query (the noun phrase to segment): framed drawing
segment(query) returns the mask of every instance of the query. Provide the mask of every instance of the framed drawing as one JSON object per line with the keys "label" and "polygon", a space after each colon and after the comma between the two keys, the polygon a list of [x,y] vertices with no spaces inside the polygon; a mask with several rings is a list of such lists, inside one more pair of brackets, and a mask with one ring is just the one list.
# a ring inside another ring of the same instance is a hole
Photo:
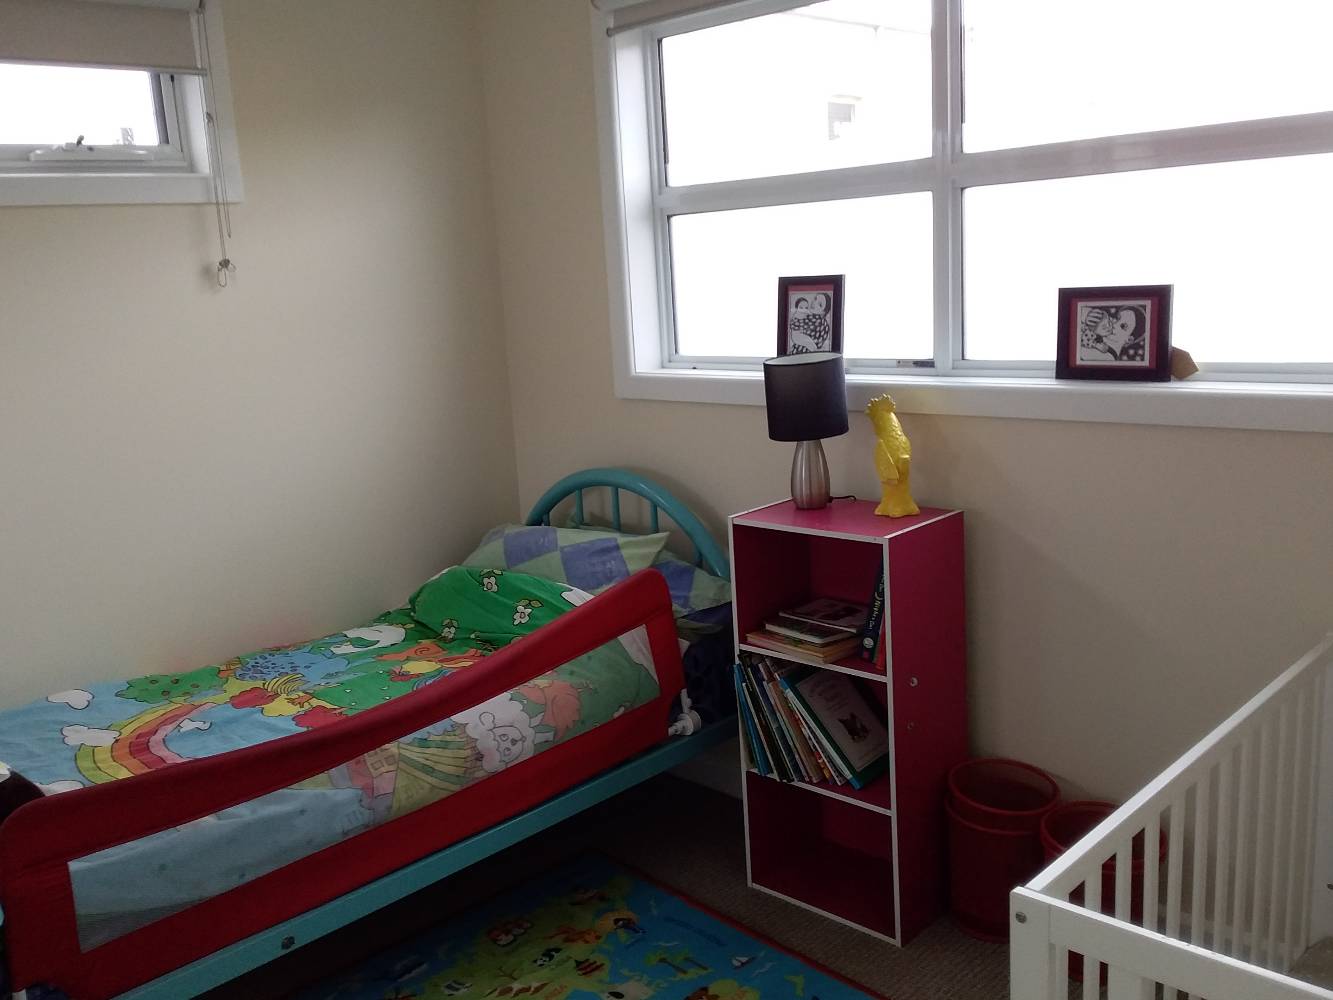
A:
{"label": "framed drawing", "polygon": [[1057,378],[1150,381],[1165,381],[1170,379],[1170,326],[1173,285],[1060,288],[1056,374]]}
{"label": "framed drawing", "polygon": [[842,352],[843,275],[779,277],[777,344],[777,356],[820,351]]}

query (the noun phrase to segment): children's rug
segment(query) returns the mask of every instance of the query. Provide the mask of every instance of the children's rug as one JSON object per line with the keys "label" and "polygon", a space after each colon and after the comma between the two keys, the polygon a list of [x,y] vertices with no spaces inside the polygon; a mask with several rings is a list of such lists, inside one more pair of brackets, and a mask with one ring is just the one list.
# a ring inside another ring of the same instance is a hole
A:
{"label": "children's rug", "polygon": [[300,1000],[659,1000],[864,1000],[869,995],[601,857],[590,854],[490,900],[407,943],[300,994]]}

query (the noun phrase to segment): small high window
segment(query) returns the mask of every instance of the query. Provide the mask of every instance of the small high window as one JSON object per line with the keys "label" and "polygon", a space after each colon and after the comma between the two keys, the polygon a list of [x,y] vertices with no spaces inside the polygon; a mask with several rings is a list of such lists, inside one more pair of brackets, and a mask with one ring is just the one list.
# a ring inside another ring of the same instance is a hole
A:
{"label": "small high window", "polygon": [[238,200],[240,190],[220,18],[214,2],[201,9],[197,0],[155,0],[84,2],[49,0],[38,6],[15,0],[0,0],[0,204],[70,204],[108,202],[202,202],[219,199]]}

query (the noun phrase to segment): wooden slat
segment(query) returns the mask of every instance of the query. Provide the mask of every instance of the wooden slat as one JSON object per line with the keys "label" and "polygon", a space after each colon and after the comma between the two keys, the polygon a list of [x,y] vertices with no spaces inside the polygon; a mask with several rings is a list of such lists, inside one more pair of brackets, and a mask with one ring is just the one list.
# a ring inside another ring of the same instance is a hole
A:
{"label": "wooden slat", "polygon": [[1159,909],[1160,837],[1160,814],[1155,814],[1149,817],[1145,829],[1144,903],[1143,924],[1147,929],[1156,931],[1158,925]]}
{"label": "wooden slat", "polygon": [[[1099,913],[1102,905],[1102,859],[1097,857],[1093,875],[1084,882],[1084,905],[1089,911]],[[1087,983],[1099,983],[1101,976],[1101,963],[1093,952],[1084,952],[1083,981]]]}
{"label": "wooden slat", "polygon": [[1220,952],[1225,950],[1227,939],[1228,902],[1231,874],[1232,816],[1236,809],[1234,764],[1234,751],[1228,751],[1221,759],[1218,770],[1217,819],[1213,913],[1213,949]]}
{"label": "wooden slat", "polygon": [[1231,942],[1230,955],[1241,959],[1245,948],[1246,926],[1244,919],[1247,883],[1248,849],[1252,795],[1254,781],[1255,733],[1249,733],[1240,746],[1240,770],[1236,835],[1236,848],[1232,898]]}
{"label": "wooden slat", "polygon": [[1278,716],[1277,741],[1277,760],[1273,798],[1273,839],[1269,869],[1267,906],[1268,914],[1268,925],[1262,964],[1269,969],[1282,967],[1279,948],[1279,933],[1285,908],[1282,892],[1286,882],[1281,881],[1291,863],[1291,837],[1287,828],[1291,826],[1293,780],[1290,747],[1295,733],[1296,723],[1292,715],[1292,698],[1287,698],[1281,705]]}
{"label": "wooden slat", "polygon": [[1131,886],[1133,878],[1133,864],[1132,837],[1125,841],[1117,851],[1116,856],[1115,895],[1115,917],[1125,921],[1131,921]]}
{"label": "wooden slat", "polygon": [[1306,797],[1311,814],[1305,825],[1306,846],[1302,853],[1309,867],[1301,885],[1301,900],[1298,911],[1299,927],[1296,942],[1297,953],[1303,952],[1310,942],[1311,923],[1315,877],[1314,869],[1316,853],[1322,847],[1315,842],[1315,826],[1321,762],[1326,720],[1324,715],[1326,672],[1321,671],[1315,681],[1312,697],[1311,734]]}
{"label": "wooden slat", "polygon": [[1267,878],[1272,829],[1276,818],[1273,813],[1273,791],[1275,759],[1274,742],[1276,719],[1271,716],[1265,719],[1259,734],[1259,764],[1257,773],[1255,857],[1251,872],[1252,896],[1250,902],[1249,959],[1253,964],[1262,965],[1263,932],[1267,901]]}
{"label": "wooden slat", "polygon": [[1310,763],[1310,742],[1311,726],[1308,717],[1311,713],[1312,701],[1309,689],[1300,692],[1295,703],[1295,727],[1293,753],[1294,780],[1293,787],[1294,800],[1289,823],[1288,864],[1284,893],[1285,901],[1282,924],[1282,969],[1288,969],[1304,950],[1303,946],[1297,950],[1300,920],[1299,907],[1302,886],[1309,878],[1307,834],[1310,812],[1309,780],[1307,773]]}
{"label": "wooden slat", "polygon": [[1168,811],[1169,832],[1167,866],[1167,895],[1166,918],[1164,928],[1166,936],[1179,939],[1181,923],[1181,907],[1183,864],[1183,845],[1185,821],[1185,804],[1184,791],[1177,793]]}
{"label": "wooden slat", "polygon": [[1208,862],[1211,806],[1210,802],[1212,774],[1211,770],[1203,775],[1195,788],[1192,873],[1190,913],[1190,940],[1192,944],[1202,946],[1205,938],[1206,922],[1206,900],[1208,884]]}
{"label": "wooden slat", "polygon": [[1109,969],[1107,992],[1108,1000],[1153,1000],[1155,989],[1154,983],[1119,966],[1113,965]]}
{"label": "wooden slat", "polygon": [[[1177,794],[1167,812],[1169,828],[1167,866],[1167,896],[1164,930],[1167,937],[1176,938],[1180,937],[1183,864],[1183,845],[1185,821],[1185,798],[1182,790]],[[1164,991],[1164,1000],[1180,1000],[1180,993],[1172,986]]]}

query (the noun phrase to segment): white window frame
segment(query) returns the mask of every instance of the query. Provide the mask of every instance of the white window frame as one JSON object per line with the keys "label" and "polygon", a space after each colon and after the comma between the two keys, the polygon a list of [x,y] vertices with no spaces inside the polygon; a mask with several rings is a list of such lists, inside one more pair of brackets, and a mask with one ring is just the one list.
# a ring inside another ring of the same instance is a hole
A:
{"label": "white window frame", "polygon": [[962,205],[966,187],[1248,159],[1333,152],[1333,113],[1310,114],[974,153],[962,149],[962,0],[932,0],[932,156],[915,160],[777,176],[670,187],[664,173],[659,44],[662,37],[803,6],[811,0],[748,0],[609,35],[607,17],[594,9],[592,14],[616,393],[624,398],[763,404],[760,359],[685,356],[674,352],[669,218],[676,214],[919,192],[932,193],[934,229],[934,368],[891,360],[847,359],[849,406],[857,410],[875,392],[892,391],[900,409],[911,412],[1333,432],[1333,365],[1211,364],[1185,382],[1124,384],[1073,383],[1055,379],[1053,362],[990,362],[962,358]]}
{"label": "white window frame", "polygon": [[155,73],[161,90],[167,135],[162,145],[130,147],[153,151],[153,161],[130,162],[91,155],[77,162],[29,159],[33,146],[0,146],[0,206],[131,204],[202,204],[214,202],[215,192],[205,108],[214,108],[216,156],[226,179],[227,202],[240,203],[244,197],[225,49],[220,2],[214,0],[204,7],[212,67],[210,75]]}

